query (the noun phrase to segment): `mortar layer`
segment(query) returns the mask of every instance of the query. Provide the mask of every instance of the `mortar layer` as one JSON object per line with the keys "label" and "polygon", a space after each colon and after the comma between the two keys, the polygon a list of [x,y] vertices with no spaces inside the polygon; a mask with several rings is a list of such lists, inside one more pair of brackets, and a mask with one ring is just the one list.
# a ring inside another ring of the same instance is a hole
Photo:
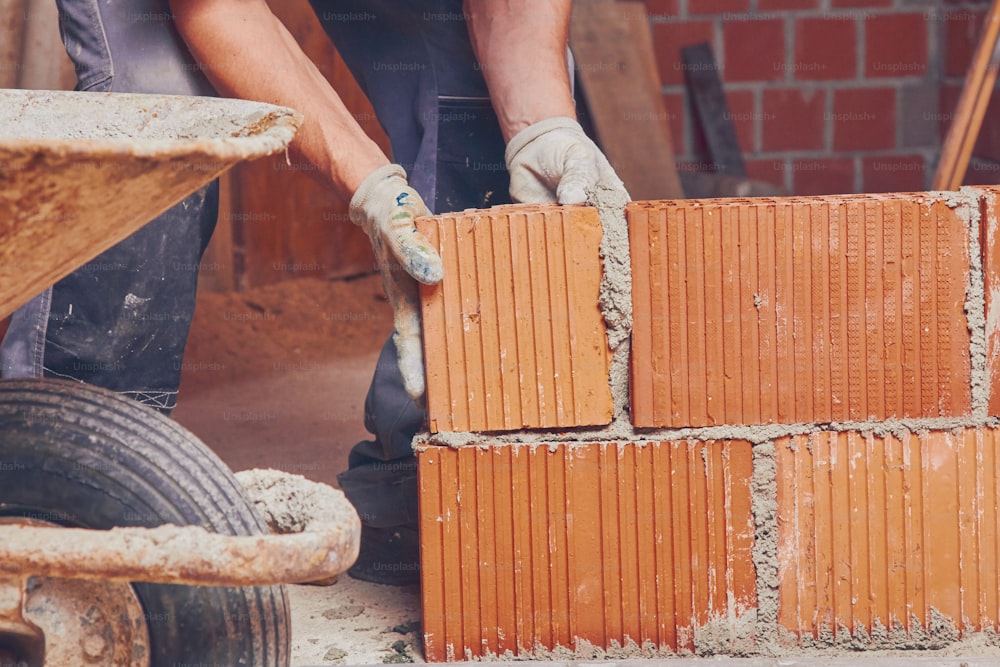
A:
{"label": "mortar layer", "polygon": [[970,338],[971,411],[973,415],[984,417],[988,416],[989,390],[989,374],[987,366],[986,339],[986,306],[980,230],[981,222],[980,200],[983,194],[971,188],[963,188],[957,193],[948,193],[943,197],[947,205],[956,209],[956,214],[967,224],[969,235],[969,254],[970,266],[966,297],[965,311]]}
{"label": "mortar layer", "polygon": [[751,480],[751,509],[754,521],[754,543],[752,557],[756,573],[757,603],[757,625],[756,629],[757,651],[763,655],[776,655],[779,651],[778,617],[779,605],[779,590],[777,472],[776,450],[772,442],[753,447],[753,468]]}
{"label": "mortar layer", "polygon": [[[852,636],[842,626],[838,631],[838,640],[830,628],[826,628],[818,641],[806,640],[803,646],[783,645],[779,652],[783,659],[812,658],[828,660],[850,656],[852,662],[836,664],[867,664],[869,660],[894,657],[913,660],[915,664],[942,664],[935,662],[925,662],[934,658],[961,657],[989,657],[994,661],[971,663],[995,665],[1000,652],[1000,636],[991,632],[978,632],[959,637],[953,623],[939,615],[940,626],[932,619],[929,632],[918,627],[908,634],[897,628],[888,631],[878,623],[875,631]],[[640,660],[687,657],[694,655],[687,650],[674,651],[668,646],[656,646],[648,642],[640,645],[630,639],[624,646],[614,641],[609,647],[603,648],[578,637],[573,648],[560,645],[550,648],[538,645],[529,650],[523,649],[516,653],[508,650],[502,654],[486,651],[482,657],[474,658],[467,652],[466,659],[484,662],[539,661],[573,661]],[[712,632],[710,623],[694,630],[697,656],[710,656],[758,657],[767,655],[758,648],[750,648],[739,640],[741,629],[737,628],[737,650],[706,653],[699,648],[699,639]],[[785,641],[800,641],[783,630]],[[703,664],[714,664],[711,660],[701,657]],[[809,664],[796,661],[787,664]],[[785,660],[781,660],[774,665],[785,664]]]}
{"label": "mortar layer", "polygon": [[788,656],[819,655],[823,654],[848,655],[864,650],[866,656],[906,655],[916,651],[938,655],[1000,655],[998,637],[994,632],[969,633],[963,637],[954,621],[932,606],[926,626],[915,616],[911,616],[909,623],[912,629],[908,631],[898,622],[893,622],[889,628],[879,619],[875,619],[870,633],[864,626],[855,627],[853,631],[844,625],[839,625],[835,630],[828,625],[823,626],[816,637],[806,636],[798,637],[782,627],[779,631],[782,640],[781,655]]}
{"label": "mortar layer", "polygon": [[553,431],[541,430],[490,433],[482,432],[460,432],[418,433],[414,440],[414,449],[419,451],[429,445],[454,447],[481,447],[531,445],[587,445],[597,442],[614,442],[641,445],[653,442],[691,440],[711,441],[730,440],[744,440],[756,445],[766,443],[784,437],[809,434],[824,431],[871,433],[879,437],[893,436],[899,438],[911,433],[930,431],[956,431],[966,428],[999,427],[1000,421],[995,417],[970,416],[964,417],[942,417],[850,422],[743,425],[725,425],[706,427],[671,429],[643,429],[623,428],[620,423],[601,430],[581,429]]}
{"label": "mortar layer", "polygon": [[599,305],[605,321],[608,341],[612,354],[609,381],[615,408],[615,421],[627,420],[629,400],[628,392],[629,364],[629,342],[632,330],[632,282],[628,227],[624,211],[628,201],[627,193],[620,189],[598,186],[588,191],[588,204],[596,208],[601,222],[603,234],[600,247],[600,255],[603,261],[603,273],[600,286]]}

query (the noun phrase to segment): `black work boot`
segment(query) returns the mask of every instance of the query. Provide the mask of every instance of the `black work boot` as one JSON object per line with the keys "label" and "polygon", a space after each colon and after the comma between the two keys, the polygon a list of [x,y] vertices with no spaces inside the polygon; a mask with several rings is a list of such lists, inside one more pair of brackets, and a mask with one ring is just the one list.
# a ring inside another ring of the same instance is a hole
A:
{"label": "black work boot", "polygon": [[374,583],[397,586],[416,584],[420,581],[419,546],[418,530],[412,526],[403,526],[379,528],[363,525],[359,557],[348,573],[353,578]]}

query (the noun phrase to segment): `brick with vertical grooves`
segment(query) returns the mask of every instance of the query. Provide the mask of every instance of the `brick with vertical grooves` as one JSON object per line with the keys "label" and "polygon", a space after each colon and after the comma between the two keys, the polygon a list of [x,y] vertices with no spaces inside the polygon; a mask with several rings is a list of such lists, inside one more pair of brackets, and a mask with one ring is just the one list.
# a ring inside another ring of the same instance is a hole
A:
{"label": "brick with vertical grooves", "polygon": [[431,431],[491,431],[609,424],[613,406],[608,381],[609,356],[603,320],[597,302],[602,270],[598,252],[602,233],[597,212],[594,208],[546,206],[508,206],[418,219],[417,225],[440,251],[447,277],[437,286],[421,286],[428,409]]}
{"label": "brick with vertical grooves", "polygon": [[990,428],[969,428],[957,432],[941,431],[883,437],[855,432],[824,432],[781,439],[776,443],[778,491],[779,624],[799,641],[823,637],[832,644],[851,639],[866,642],[874,630],[900,628],[908,633],[927,632],[941,615],[961,632],[996,632],[1000,616],[997,588],[998,545],[997,506],[999,501],[997,468],[1000,431]]}
{"label": "brick with vertical grooves", "polygon": [[[423,587],[425,656],[432,663],[510,652],[522,656],[538,649],[577,648],[580,641],[606,649],[632,641],[674,651],[694,649],[694,632],[710,622],[727,630],[733,643],[749,640],[737,632],[737,622],[757,605],[753,559],[753,520],[750,501],[751,447],[745,441],[672,441],[618,444],[612,442],[446,448],[434,446],[418,447],[422,568],[425,576],[437,577]],[[495,598],[481,593],[495,590]]]}
{"label": "brick with vertical grooves", "polygon": [[969,266],[968,228],[961,216],[940,199],[891,194],[776,199],[633,202],[628,209],[635,276],[649,272],[650,281],[638,280],[633,289],[635,330],[632,372],[632,419],[641,428],[967,416],[971,409],[970,337],[964,312]]}

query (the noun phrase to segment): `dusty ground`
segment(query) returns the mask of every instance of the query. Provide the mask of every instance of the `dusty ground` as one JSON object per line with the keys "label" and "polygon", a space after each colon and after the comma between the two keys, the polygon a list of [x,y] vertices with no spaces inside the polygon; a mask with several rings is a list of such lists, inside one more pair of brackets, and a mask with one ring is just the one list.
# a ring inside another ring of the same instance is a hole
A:
{"label": "dusty ground", "polygon": [[[201,293],[185,358],[181,391],[174,417],[210,446],[232,469],[277,468],[336,486],[336,474],[345,467],[349,448],[367,434],[363,427],[363,402],[380,347],[391,330],[391,310],[384,299],[379,278],[372,276],[349,281],[295,280],[242,293]],[[293,665],[372,664],[423,661],[420,652],[418,586],[399,588],[363,583],[344,575],[331,587],[291,587]]]}
{"label": "dusty ground", "polygon": [[330,484],[345,466],[348,449],[367,434],[362,423],[363,401],[379,349],[391,330],[391,311],[385,300],[377,276],[348,281],[328,281],[304,278],[239,293],[201,293],[186,352],[176,418],[204,441],[235,470],[257,467],[274,467]]}

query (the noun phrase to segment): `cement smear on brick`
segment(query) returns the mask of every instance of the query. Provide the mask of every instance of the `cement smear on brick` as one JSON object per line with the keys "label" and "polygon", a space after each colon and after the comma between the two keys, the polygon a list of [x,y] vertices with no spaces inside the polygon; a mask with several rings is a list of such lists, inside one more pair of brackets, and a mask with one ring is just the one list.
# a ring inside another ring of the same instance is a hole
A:
{"label": "cement smear on brick", "polygon": [[919,651],[922,656],[933,650],[933,655],[953,654],[958,655],[985,653],[996,656],[997,638],[995,632],[971,633],[963,637],[953,620],[932,606],[926,624],[915,616],[910,616],[909,630],[896,620],[888,626],[880,619],[873,620],[871,631],[859,623],[853,630],[842,624],[834,630],[829,624],[821,625],[815,637],[809,634],[799,637],[785,628],[779,628],[782,656],[826,655],[848,655],[864,651],[866,656],[906,655],[910,652]]}
{"label": "cement smear on brick", "polygon": [[600,217],[603,233],[600,249],[600,255],[603,261],[603,274],[599,299],[599,304],[606,323],[609,345],[613,349],[630,336],[632,328],[631,278],[631,264],[628,231],[625,210],[628,200],[623,192],[610,188],[596,187],[588,193],[588,204],[596,208]]}
{"label": "cement smear on brick", "polygon": [[755,536],[752,557],[756,572],[757,600],[756,637],[758,653],[762,655],[774,655],[780,652],[778,628],[779,594],[777,467],[775,447],[772,442],[753,447],[753,469],[751,481],[751,510],[753,515]]}
{"label": "cement smear on brick", "polygon": [[981,218],[980,199],[983,194],[976,190],[963,187],[957,194],[953,193],[945,197],[946,204],[956,209],[956,214],[968,225],[969,239],[969,282],[967,286],[965,310],[970,334],[971,411],[974,418],[984,418],[988,416],[989,389],[989,377],[986,361],[986,322],[985,291],[980,236]]}
{"label": "cement smear on brick", "polygon": [[702,656],[726,655],[739,657],[757,655],[755,640],[757,629],[757,610],[752,610],[741,615],[720,616],[709,620],[706,624],[695,628],[694,633],[695,655]]}
{"label": "cement smear on brick", "polygon": [[562,661],[593,660],[597,661],[631,659],[667,658],[693,654],[688,651],[675,652],[669,647],[659,647],[648,640],[641,645],[630,639],[623,645],[613,640],[607,648],[599,646],[579,637],[574,637],[575,648],[558,644],[552,648],[537,644],[529,649],[523,647],[516,653],[509,650],[499,654],[486,650],[480,658],[476,658],[467,650],[465,656],[466,660],[497,661]]}
{"label": "cement smear on brick", "polygon": [[615,421],[627,419],[629,401],[628,390],[630,339],[632,331],[632,281],[629,237],[625,209],[629,199],[624,190],[598,186],[588,192],[588,204],[597,208],[603,232],[599,253],[603,262],[603,272],[600,287],[599,305],[605,321],[608,341],[612,354],[609,381],[614,402]]}

